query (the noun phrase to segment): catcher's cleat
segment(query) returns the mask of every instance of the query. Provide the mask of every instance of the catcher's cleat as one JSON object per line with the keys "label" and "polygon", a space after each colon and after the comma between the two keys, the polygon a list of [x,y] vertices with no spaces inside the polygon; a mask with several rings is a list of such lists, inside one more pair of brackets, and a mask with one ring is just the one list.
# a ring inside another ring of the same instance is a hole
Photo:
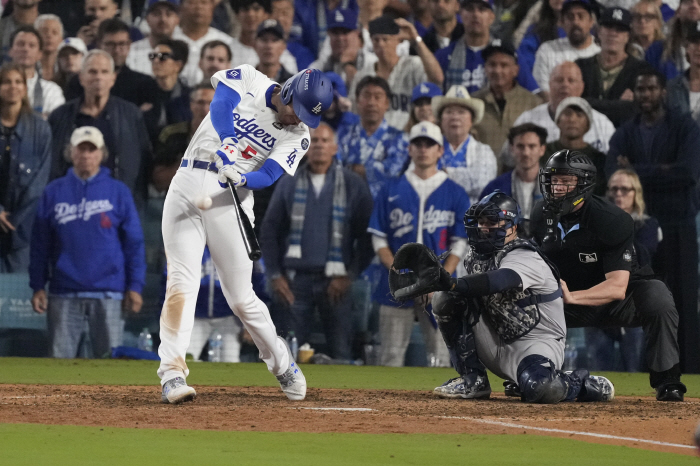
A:
{"label": "catcher's cleat", "polygon": [[522,395],[518,386],[515,382],[507,380],[503,382],[505,396],[510,397],[517,397],[521,399]]}
{"label": "catcher's cleat", "polygon": [[604,402],[614,400],[615,391],[614,386],[610,380],[602,376],[594,376],[589,374],[587,370],[580,369],[575,371],[564,371],[569,377],[569,384],[580,384],[580,390],[576,397],[576,401],[583,402]]}
{"label": "catcher's cleat", "polygon": [[290,349],[285,340],[280,338],[284,343],[287,348],[289,356],[289,367],[283,374],[276,377],[280,384],[281,389],[285,393],[289,400],[296,401],[301,401],[305,399],[307,388],[306,380],[301,370],[298,366],[294,359]]}
{"label": "catcher's cleat", "polygon": [[176,377],[165,382],[162,387],[162,395],[161,399],[162,403],[176,404],[188,401],[192,401],[196,396],[195,389],[187,385],[185,379],[181,377]]}
{"label": "catcher's cleat", "polygon": [[490,384],[486,375],[479,375],[475,371],[463,377],[457,377],[449,380],[442,385],[434,389],[433,393],[442,398],[482,399],[489,399],[491,392]]}
{"label": "catcher's cleat", "polygon": [[663,384],[656,388],[656,399],[659,401],[663,401],[680,402],[684,401],[684,394],[687,390],[684,384],[678,381],[679,382],[671,382]]}

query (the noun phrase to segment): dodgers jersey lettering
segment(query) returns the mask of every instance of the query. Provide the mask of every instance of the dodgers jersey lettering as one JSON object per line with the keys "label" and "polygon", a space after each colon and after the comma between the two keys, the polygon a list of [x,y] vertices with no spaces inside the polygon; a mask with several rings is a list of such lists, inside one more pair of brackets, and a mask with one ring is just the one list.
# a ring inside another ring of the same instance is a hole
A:
{"label": "dodgers jersey lettering", "polygon": [[[234,168],[241,173],[247,173],[258,170],[268,158],[275,160],[289,175],[294,175],[301,159],[308,149],[310,137],[308,128],[303,122],[296,126],[285,126],[276,121],[277,112],[271,108],[270,99],[274,88],[279,85],[249,65],[243,65],[235,69],[218,71],[210,80],[215,89],[218,85],[226,85],[238,93],[242,100],[232,112],[232,118],[238,142],[237,147],[239,152],[235,160]],[[222,143],[211,121],[211,117],[208,113],[194,135],[185,154],[185,158],[193,158],[199,160],[214,161],[214,154]]]}

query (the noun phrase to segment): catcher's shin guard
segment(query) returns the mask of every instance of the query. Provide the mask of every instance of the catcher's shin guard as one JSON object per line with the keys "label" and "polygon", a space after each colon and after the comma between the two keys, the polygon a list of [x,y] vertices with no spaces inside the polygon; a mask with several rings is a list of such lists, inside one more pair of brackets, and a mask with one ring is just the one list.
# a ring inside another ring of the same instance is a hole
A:
{"label": "catcher's shin guard", "polygon": [[554,363],[549,359],[541,355],[534,354],[526,357],[521,361],[517,369],[518,383],[522,396],[522,400],[526,402],[535,403],[550,404],[557,403],[566,399],[569,392],[569,386],[566,381],[564,375],[557,371]]}
{"label": "catcher's shin guard", "polygon": [[439,329],[447,346],[452,364],[456,371],[463,376],[471,372],[477,371],[481,374],[485,374],[485,367],[478,358],[476,351],[476,345],[472,327],[467,321],[467,305],[464,300],[449,292],[435,292],[432,300],[433,312],[437,320]]}

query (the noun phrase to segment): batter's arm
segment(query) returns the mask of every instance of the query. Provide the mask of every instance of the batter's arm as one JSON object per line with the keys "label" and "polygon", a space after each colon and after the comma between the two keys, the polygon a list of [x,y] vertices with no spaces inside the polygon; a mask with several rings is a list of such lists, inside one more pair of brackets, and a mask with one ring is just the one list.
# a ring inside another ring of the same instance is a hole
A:
{"label": "batter's arm", "polygon": [[213,100],[210,105],[210,116],[212,124],[222,141],[228,137],[235,138],[236,136],[232,116],[232,112],[241,101],[241,96],[237,91],[225,85],[219,85],[216,89]]}

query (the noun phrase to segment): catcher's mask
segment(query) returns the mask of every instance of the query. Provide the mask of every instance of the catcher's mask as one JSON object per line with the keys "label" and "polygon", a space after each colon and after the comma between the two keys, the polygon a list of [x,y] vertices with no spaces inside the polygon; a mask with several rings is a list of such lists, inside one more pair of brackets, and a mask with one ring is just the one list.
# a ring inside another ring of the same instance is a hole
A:
{"label": "catcher's mask", "polygon": [[[553,154],[548,160],[544,167],[540,169],[539,178],[540,189],[547,207],[560,215],[566,215],[572,212],[579,204],[592,196],[596,181],[597,169],[588,156],[578,151],[562,150]],[[577,177],[576,186],[569,192],[564,194],[560,191],[557,195],[551,178],[556,175],[573,175]]]}
{"label": "catcher's mask", "polygon": [[[505,240],[509,229],[519,224],[521,217],[521,211],[519,206],[513,198],[500,191],[496,191],[486,196],[467,210],[464,217],[464,222],[469,244],[475,253],[481,255],[490,255],[503,248],[505,244]],[[479,220],[492,226],[479,226]]]}

